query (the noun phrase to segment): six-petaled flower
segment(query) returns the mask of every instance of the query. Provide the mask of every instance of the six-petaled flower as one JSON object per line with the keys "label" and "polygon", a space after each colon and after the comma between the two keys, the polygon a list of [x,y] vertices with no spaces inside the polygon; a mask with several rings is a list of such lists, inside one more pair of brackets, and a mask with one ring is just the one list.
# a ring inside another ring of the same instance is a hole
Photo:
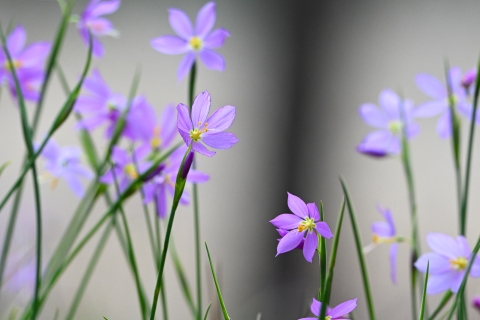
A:
{"label": "six-petaled flower", "polygon": [[[349,313],[353,311],[356,307],[357,298],[349,300],[342,303],[333,308],[327,307],[327,310],[325,320],[346,320],[345,316]],[[318,301],[314,297],[310,308],[312,313],[316,316],[315,318],[311,317],[298,319],[301,320],[317,320],[320,315],[322,304]]]}

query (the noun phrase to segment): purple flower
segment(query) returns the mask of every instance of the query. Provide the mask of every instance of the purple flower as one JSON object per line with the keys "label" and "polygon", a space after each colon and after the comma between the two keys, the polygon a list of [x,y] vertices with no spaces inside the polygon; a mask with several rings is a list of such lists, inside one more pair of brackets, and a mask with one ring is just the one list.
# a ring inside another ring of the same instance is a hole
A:
{"label": "purple flower", "polygon": [[[278,241],[281,241],[284,236],[288,234],[289,231],[287,230],[281,229],[277,229],[277,231],[281,237]],[[305,241],[305,239],[302,239],[302,240],[298,246],[295,249],[303,250],[304,245]]]}
{"label": "purple flower", "polygon": [[210,107],[211,98],[208,92],[204,91],[196,97],[193,103],[192,111],[190,118],[188,107],[183,104],[178,104],[177,109],[178,113],[177,118],[177,126],[180,134],[187,145],[188,146],[192,145],[192,149],[206,156],[210,157],[217,153],[207,149],[201,142],[211,147],[219,149],[226,149],[232,147],[238,140],[233,133],[223,131],[229,128],[235,119],[235,107],[228,105],[217,110],[207,119]]}
{"label": "purple flower", "polygon": [[44,61],[50,50],[51,44],[48,42],[40,42],[34,43],[24,49],[26,40],[26,30],[21,26],[17,26],[9,35],[7,39],[7,47],[12,60],[12,64],[9,63],[6,53],[0,49],[0,82],[6,81],[14,97],[16,97],[16,89],[14,79],[11,71],[14,67],[19,79],[21,89],[25,99],[31,101],[37,101],[39,96],[39,87],[43,80],[44,76]]}
{"label": "purple flower", "polygon": [[56,178],[52,181],[52,185],[55,186],[60,178],[64,179],[75,194],[81,199],[84,195],[85,191],[79,177],[84,177],[88,179],[93,178],[93,173],[82,165],[80,160],[81,152],[79,148],[69,146],[61,148],[59,146],[53,139],[50,139],[45,146],[41,154],[46,160],[45,169]]}
{"label": "purple flower", "polygon": [[[441,138],[445,139],[450,137],[452,129],[451,126],[451,116],[449,106],[448,92],[447,87],[436,78],[428,74],[420,74],[415,77],[416,83],[420,90],[433,99],[418,106],[414,112],[414,117],[431,117],[442,114],[441,115],[437,123],[437,132]],[[449,70],[449,75],[448,75],[452,88],[451,87],[454,102],[459,112],[468,118],[471,117],[472,105],[467,100],[467,93],[462,84],[462,73],[460,67],[454,67]]]}
{"label": "purple flower", "polygon": [[389,209],[384,209],[378,205],[377,207],[378,211],[383,215],[386,221],[376,222],[372,224],[373,240],[374,244],[391,243],[390,252],[390,256],[391,278],[393,283],[396,284],[396,260],[398,249],[398,245],[396,235],[395,227],[392,215]]}
{"label": "purple flower", "polygon": [[114,36],[118,35],[118,33],[113,27],[113,26],[109,20],[100,16],[113,13],[120,7],[120,0],[100,1],[102,0],[91,0],[83,12],[78,23],[78,28],[83,41],[88,47],[89,43],[89,30],[95,38],[92,39],[93,47],[93,54],[97,57],[102,57],[104,53],[104,49],[101,43],[96,37],[109,35]]}
{"label": "purple flower", "polygon": [[[434,252],[423,254],[415,263],[415,267],[422,272],[426,272],[427,264],[429,261],[429,277],[427,287],[427,294],[435,294],[450,289],[453,293],[457,292],[460,286],[470,259],[472,258],[472,252],[464,236],[457,236],[456,240],[448,235],[437,233],[429,233],[426,238],[427,244]],[[476,277],[480,276],[480,259],[475,255],[475,259],[470,272],[471,277]]]}
{"label": "purple flower", "polygon": [[480,296],[476,296],[472,299],[471,303],[474,309],[477,309],[475,310],[480,311]]}
{"label": "purple flower", "polygon": [[[354,298],[356,299],[346,301],[340,304],[333,308],[327,308],[326,317],[325,319],[334,320],[339,320],[346,319],[345,316],[356,308],[357,304],[356,303],[358,298]],[[304,318],[298,320],[317,320],[321,310],[321,302],[320,302],[314,298],[311,305],[311,312],[318,317],[314,317]]]}
{"label": "purple flower", "polygon": [[461,82],[462,86],[468,91],[472,84],[474,84],[476,80],[477,74],[477,70],[478,69],[474,68],[465,72],[465,73],[462,77]]}
{"label": "purple flower", "polygon": [[318,242],[317,234],[329,239],[333,236],[327,223],[320,220],[320,215],[317,206],[313,203],[306,204],[302,199],[292,194],[288,193],[288,206],[294,214],[282,214],[270,221],[275,227],[289,231],[286,235],[282,237],[277,247],[277,256],[282,253],[292,250],[298,247],[304,238],[303,254],[306,260],[311,262]]}
{"label": "purple flower", "polygon": [[140,135],[143,142],[149,144],[151,148],[155,151],[167,148],[171,143],[175,137],[177,133],[176,118],[176,114],[175,109],[173,105],[169,104],[164,110],[161,115],[158,124],[155,116],[141,119],[140,118],[138,122],[143,128],[145,134]]}
{"label": "purple flower", "polygon": [[[151,179],[148,183],[144,185],[144,195],[145,193],[144,203],[148,203],[155,201],[157,212],[160,218],[164,218],[166,215],[167,192],[173,198],[175,189],[175,185],[177,174],[187,148],[184,144],[174,152],[165,163],[164,169],[157,175]],[[192,183],[202,183],[209,180],[209,175],[196,170],[189,170],[187,177],[187,182]],[[188,193],[185,189],[179,202],[184,205],[188,205],[190,201],[190,198]]]}
{"label": "purple flower", "polygon": [[412,122],[413,118],[413,102],[409,100],[402,101],[398,95],[391,90],[387,89],[381,92],[379,96],[380,111],[377,106],[371,103],[361,104],[359,111],[361,118],[369,125],[379,129],[367,135],[364,139],[357,147],[357,151],[371,156],[380,157],[393,154],[398,154],[401,150],[401,141],[403,126],[406,126],[406,133],[408,138],[414,137],[419,131],[419,126]]}
{"label": "purple flower", "polygon": [[211,49],[215,49],[222,46],[226,38],[231,35],[227,30],[220,28],[210,32],[215,24],[216,17],[215,6],[215,2],[209,2],[200,9],[197,15],[195,29],[193,27],[191,22],[186,13],[178,9],[169,9],[169,21],[172,28],[179,36],[171,35],[162,36],[151,40],[152,47],[161,53],[173,55],[186,53],[186,55],[180,63],[177,74],[179,81],[188,73],[198,55],[203,63],[210,69],[221,71],[225,70],[225,63],[223,57]]}

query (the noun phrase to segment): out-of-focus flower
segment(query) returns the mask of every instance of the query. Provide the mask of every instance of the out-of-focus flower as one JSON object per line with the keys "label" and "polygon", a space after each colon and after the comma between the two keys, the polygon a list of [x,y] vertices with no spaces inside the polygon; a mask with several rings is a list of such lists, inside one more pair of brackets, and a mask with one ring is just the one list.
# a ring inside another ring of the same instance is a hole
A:
{"label": "out-of-focus flower", "polygon": [[[415,263],[415,267],[422,272],[426,272],[428,261],[429,263],[429,277],[427,285],[427,294],[435,294],[450,289],[454,294],[458,291],[466,271],[466,269],[472,256],[472,252],[464,236],[457,236],[456,240],[448,235],[437,233],[429,233],[426,238],[427,244],[434,252],[423,254]],[[473,277],[480,277],[480,259],[476,255],[469,275]]]}
{"label": "out-of-focus flower", "polygon": [[[160,218],[164,218],[166,214],[167,192],[172,198],[175,190],[175,185],[177,174],[187,148],[184,144],[176,150],[175,150],[165,163],[164,169],[157,175],[144,185],[144,195],[145,193],[144,203],[155,201],[157,212]],[[187,182],[192,183],[203,183],[209,180],[209,175],[196,170],[190,170],[187,176]],[[190,199],[188,192],[185,189],[180,199],[180,203],[184,205],[189,205]]]}
{"label": "out-of-focus flower", "polygon": [[178,104],[177,109],[178,113],[177,118],[177,126],[180,134],[187,145],[188,146],[192,145],[192,149],[206,156],[210,157],[217,153],[207,149],[201,142],[211,147],[219,149],[226,149],[232,147],[238,140],[233,133],[223,131],[229,128],[235,119],[235,107],[227,105],[217,110],[207,119],[210,108],[211,98],[208,92],[204,91],[196,97],[193,103],[192,111],[190,118],[188,107],[183,104]]}
{"label": "out-of-focus flower", "polygon": [[398,250],[398,246],[395,227],[392,215],[389,209],[384,209],[378,205],[377,207],[378,211],[382,214],[385,219],[385,221],[376,222],[372,224],[373,239],[373,243],[376,245],[384,243],[391,243],[390,251],[390,255],[391,278],[393,283],[396,283],[396,259]]}
{"label": "out-of-focus flower", "polygon": [[289,231],[286,235],[282,237],[277,247],[277,255],[297,248],[304,238],[303,253],[306,260],[311,262],[318,243],[317,233],[327,239],[333,236],[327,223],[320,220],[320,215],[317,206],[313,203],[306,204],[302,199],[292,194],[288,193],[288,207],[294,214],[282,214],[270,221],[275,227]]}
{"label": "out-of-focus flower", "polygon": [[[433,99],[422,104],[417,107],[414,112],[414,117],[431,117],[442,114],[441,115],[437,123],[437,132],[441,138],[445,139],[450,137],[452,131],[451,122],[451,114],[449,107],[448,91],[446,86],[441,83],[438,79],[428,74],[420,74],[415,77],[415,81],[420,90]],[[448,71],[449,82],[451,85],[452,98],[456,107],[460,113],[469,118],[471,117],[472,105],[467,99],[467,93],[462,84],[462,73],[460,67],[453,67]]]}
{"label": "out-of-focus flower", "polygon": [[84,196],[85,190],[80,180],[80,176],[89,179],[93,178],[93,173],[83,166],[80,160],[81,152],[78,147],[68,146],[62,148],[51,138],[47,143],[42,151],[41,155],[46,159],[45,168],[54,178],[52,181],[52,186],[54,186],[58,183],[58,179],[64,179],[75,194],[77,196],[81,198]]}
{"label": "out-of-focus flower", "polygon": [[120,7],[120,0],[100,1],[102,0],[91,0],[83,12],[78,23],[78,28],[83,41],[88,47],[89,43],[89,30],[94,37],[92,38],[93,52],[94,56],[98,57],[102,57],[104,53],[104,49],[102,43],[95,37],[106,36],[114,36],[118,35],[118,31],[113,28],[113,26],[109,20],[102,17],[101,16],[113,13]]}
{"label": "out-of-focus flower", "polygon": [[480,296],[476,296],[472,299],[471,303],[473,307],[474,308],[478,311],[480,311]]}
{"label": "out-of-focus flower", "polygon": [[134,150],[132,155],[130,155],[124,150],[116,146],[112,150],[111,161],[112,159],[113,164],[112,168],[105,173],[100,179],[101,182],[107,184],[113,184],[118,183],[119,191],[122,192],[128,187],[130,183],[136,179],[150,167],[150,162],[143,160],[150,150],[144,147],[139,147]]}
{"label": "out-of-focus flower", "polygon": [[44,77],[44,61],[50,50],[51,46],[50,42],[36,42],[24,49],[26,40],[26,31],[22,26],[18,26],[7,36],[7,47],[13,63],[9,63],[7,56],[3,49],[0,52],[0,82],[6,82],[13,96],[17,97],[14,79],[12,73],[12,69],[15,68],[20,84],[21,89],[25,99],[31,101],[37,101],[39,97],[39,89]]}
{"label": "out-of-focus flower", "polygon": [[[346,320],[345,316],[356,308],[357,304],[356,303],[359,298],[354,298],[356,299],[346,301],[340,304],[333,308],[327,308],[326,316],[325,320]],[[311,312],[317,317],[302,318],[298,320],[317,320],[321,310],[321,302],[320,302],[314,298],[311,305]]]}
{"label": "out-of-focus flower", "polygon": [[175,137],[177,133],[177,127],[176,114],[175,109],[173,105],[169,104],[163,111],[158,122],[158,124],[154,116],[147,118],[139,119],[139,123],[143,128],[145,134],[139,135],[142,141],[150,145],[153,151],[158,151],[167,148],[171,143]]}
{"label": "out-of-focus flower", "polygon": [[403,128],[405,126],[407,138],[411,138],[418,134],[420,128],[417,124],[413,123],[413,102],[409,100],[402,101],[398,95],[391,90],[387,89],[381,92],[379,96],[380,111],[375,104],[370,103],[362,104],[359,110],[361,118],[368,124],[380,130],[369,133],[357,147],[357,151],[375,157],[382,157],[393,154],[398,154],[401,150],[401,140]]}
{"label": "out-of-focus flower", "polygon": [[461,83],[464,88],[468,91],[472,84],[474,84],[476,80],[477,75],[477,71],[476,67],[465,72],[463,76],[462,75]]}
{"label": "out-of-focus flower", "polygon": [[207,68],[216,70],[223,71],[225,67],[225,61],[221,55],[212,50],[222,46],[226,38],[231,35],[227,30],[220,28],[210,32],[215,24],[216,17],[215,6],[215,2],[209,2],[200,9],[197,15],[195,29],[192,24],[186,13],[181,10],[173,8],[169,10],[169,21],[172,28],[179,36],[171,35],[162,36],[158,38],[152,39],[151,44],[153,48],[162,53],[171,55],[187,53],[179,65],[177,75],[179,81],[184,78],[191,68],[197,55]]}

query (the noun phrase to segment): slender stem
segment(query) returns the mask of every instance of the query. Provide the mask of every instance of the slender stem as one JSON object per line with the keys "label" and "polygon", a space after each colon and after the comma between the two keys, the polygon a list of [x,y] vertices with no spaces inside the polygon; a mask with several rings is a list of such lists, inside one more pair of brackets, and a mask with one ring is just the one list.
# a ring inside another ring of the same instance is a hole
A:
{"label": "slender stem", "polygon": [[[199,208],[198,191],[198,187],[196,183],[193,183],[192,191],[193,195],[194,226],[195,250],[196,279],[197,289],[197,305],[196,320],[202,320],[202,290],[201,267],[201,259],[200,236],[200,227]],[[189,90],[189,99],[190,111],[193,106],[194,96],[195,91],[196,71],[196,62],[192,66],[190,73]],[[196,163],[195,158],[192,165],[192,169],[196,169]]]}
{"label": "slender stem", "polygon": [[[325,238],[318,234],[317,233],[318,241],[318,245],[317,249],[319,256],[319,281],[318,300],[321,301],[323,300],[323,293],[325,289],[326,279],[327,262],[327,258],[326,243]],[[324,222],[324,211],[323,204],[324,203],[320,202],[320,220]]]}

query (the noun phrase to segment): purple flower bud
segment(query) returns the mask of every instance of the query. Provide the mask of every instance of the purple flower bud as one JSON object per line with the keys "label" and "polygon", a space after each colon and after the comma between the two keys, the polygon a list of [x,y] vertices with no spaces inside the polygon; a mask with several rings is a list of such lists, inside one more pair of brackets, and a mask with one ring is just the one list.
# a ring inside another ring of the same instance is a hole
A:
{"label": "purple flower bud", "polygon": [[162,172],[165,168],[165,164],[162,163],[157,167],[143,179],[144,182],[148,182],[149,181]]}
{"label": "purple flower bud", "polygon": [[191,167],[194,157],[194,152],[192,151],[190,151],[185,160],[184,165],[182,169],[182,178],[185,179],[186,179]]}
{"label": "purple flower bud", "polygon": [[473,307],[478,311],[480,311],[480,296],[476,296],[472,299],[472,303],[471,301]]}
{"label": "purple flower bud", "polygon": [[477,71],[476,69],[471,69],[464,74],[461,81],[463,87],[464,86],[466,88],[470,87],[470,85],[476,81]]}

